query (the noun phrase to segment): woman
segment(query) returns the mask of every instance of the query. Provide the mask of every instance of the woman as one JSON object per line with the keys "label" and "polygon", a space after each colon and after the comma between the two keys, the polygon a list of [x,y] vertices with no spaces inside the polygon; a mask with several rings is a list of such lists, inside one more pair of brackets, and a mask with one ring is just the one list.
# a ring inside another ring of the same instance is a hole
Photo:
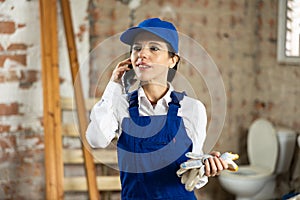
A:
{"label": "woman", "polygon": [[[131,46],[131,54],[129,58],[119,63],[116,67],[101,99],[94,107],[91,113],[91,119],[86,136],[89,143],[92,147],[106,147],[114,138],[118,138],[118,158],[122,187],[122,200],[129,200],[168,199],[185,200],[196,199],[193,192],[187,191],[175,172],[180,168],[180,164],[188,160],[184,153],[191,152],[203,155],[202,149],[206,134],[206,111],[204,105],[198,100],[185,96],[185,94],[176,92],[170,83],[173,77],[180,59],[178,52],[178,32],[172,23],[155,18],[151,18],[141,22],[138,26],[130,28],[123,33],[120,38],[122,42]],[[205,175],[210,176],[215,176],[228,167],[226,162],[219,158],[220,152],[212,152],[213,157],[209,158],[205,161]],[[131,69],[132,67],[141,86],[135,91],[129,94],[123,94],[124,88],[122,80],[123,74]]]}

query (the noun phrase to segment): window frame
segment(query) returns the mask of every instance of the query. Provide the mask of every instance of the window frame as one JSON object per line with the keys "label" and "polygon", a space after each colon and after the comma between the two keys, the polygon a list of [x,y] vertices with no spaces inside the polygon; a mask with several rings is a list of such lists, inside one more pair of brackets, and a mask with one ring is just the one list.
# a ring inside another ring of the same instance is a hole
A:
{"label": "window frame", "polygon": [[287,56],[285,52],[286,42],[286,36],[287,12],[287,0],[279,0],[278,3],[278,27],[277,46],[277,61],[282,64],[288,64],[299,65],[300,67],[300,55],[298,56]]}

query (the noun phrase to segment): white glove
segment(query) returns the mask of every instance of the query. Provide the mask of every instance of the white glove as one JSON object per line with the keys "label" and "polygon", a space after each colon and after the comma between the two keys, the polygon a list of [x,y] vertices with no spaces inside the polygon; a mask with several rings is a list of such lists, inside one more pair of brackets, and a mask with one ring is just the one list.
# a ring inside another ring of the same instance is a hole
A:
{"label": "white glove", "polygon": [[233,171],[238,171],[238,165],[233,161],[236,160],[240,157],[239,156],[238,154],[234,154],[229,152],[226,152],[224,153],[219,157],[221,158],[225,161],[227,162],[228,166],[228,170]]}
{"label": "white glove", "polygon": [[[180,165],[180,169],[176,172],[178,177],[181,177],[181,182],[186,185],[185,186],[186,190],[191,191],[196,187],[198,189],[202,187],[208,182],[208,178],[205,174],[205,167],[204,163],[207,158],[214,157],[212,156],[207,154],[203,155],[196,154],[191,152],[187,152],[185,156],[191,159],[185,162]],[[232,171],[237,171],[238,167],[238,166],[232,161],[238,159],[239,156],[236,154],[232,154],[227,152],[223,154],[220,157],[228,163],[228,169]]]}
{"label": "white glove", "polygon": [[185,185],[185,189],[188,191],[192,191],[195,187],[200,188],[204,186],[208,181],[208,180],[207,176],[203,175],[205,174],[205,168],[204,161],[208,158],[213,156],[210,155],[201,155],[190,152],[188,152],[185,156],[191,159],[185,162],[180,165],[180,169],[176,172],[178,177],[181,177],[181,183]]}

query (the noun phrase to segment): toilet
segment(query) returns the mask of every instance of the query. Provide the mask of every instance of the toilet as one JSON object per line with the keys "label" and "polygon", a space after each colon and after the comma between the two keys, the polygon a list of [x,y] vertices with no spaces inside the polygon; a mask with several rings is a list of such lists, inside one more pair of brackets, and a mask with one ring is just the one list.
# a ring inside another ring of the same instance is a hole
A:
{"label": "toilet", "polygon": [[279,128],[275,129],[271,123],[267,120],[261,118],[254,121],[250,126],[247,138],[247,151],[250,164],[239,166],[239,170],[237,172],[223,171],[219,177],[219,181],[222,187],[229,192],[235,195],[237,200],[265,200],[278,198],[275,188],[276,188],[276,179],[277,175],[287,172],[289,170],[294,151],[296,140],[296,134],[294,131],[284,128]]}

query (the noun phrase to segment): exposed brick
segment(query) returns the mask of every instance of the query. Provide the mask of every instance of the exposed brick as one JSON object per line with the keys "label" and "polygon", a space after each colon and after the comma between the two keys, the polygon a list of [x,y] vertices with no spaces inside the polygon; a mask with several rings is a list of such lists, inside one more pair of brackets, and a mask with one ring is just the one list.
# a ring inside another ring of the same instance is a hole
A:
{"label": "exposed brick", "polygon": [[26,27],[26,24],[18,24],[17,26],[18,28],[22,28]]}
{"label": "exposed brick", "polygon": [[1,125],[0,123],[0,133],[9,132],[10,130],[10,125]]}
{"label": "exposed brick", "polygon": [[238,4],[234,1],[236,0],[232,0],[230,3],[230,8],[233,12],[234,11],[238,8]]}
{"label": "exposed brick", "polygon": [[10,45],[7,49],[8,50],[12,50],[10,51],[17,50],[26,50],[27,49],[27,45],[22,43],[14,43]]}
{"label": "exposed brick", "polygon": [[84,24],[82,25],[80,25],[79,29],[79,33],[76,34],[76,35],[79,39],[79,41],[82,41],[84,33],[85,33],[87,28],[86,27]]}
{"label": "exposed brick", "polygon": [[13,70],[10,70],[12,71],[8,71],[7,73],[0,74],[0,83],[6,82],[10,82],[19,81],[19,76],[17,72]]}
{"label": "exposed brick", "polygon": [[[0,162],[3,163],[11,160],[12,158],[15,153],[15,149],[16,143],[15,136],[13,135],[8,135],[4,136],[0,135]],[[0,176],[3,177],[3,172],[0,167]]]}
{"label": "exposed brick", "polygon": [[263,25],[263,20],[261,16],[258,16],[257,19],[257,25],[259,29],[261,29]]}
{"label": "exposed brick", "polygon": [[209,3],[209,2],[210,1],[206,0],[203,2],[204,7],[208,7]]}
{"label": "exposed brick", "polygon": [[7,58],[7,56],[1,55],[0,56],[0,67],[3,67],[4,63]]}
{"label": "exposed brick", "polygon": [[0,51],[4,51],[4,49],[0,43]]}
{"label": "exposed brick", "polygon": [[32,86],[32,84],[38,80],[38,78],[39,72],[35,70],[25,70],[27,71],[22,71],[21,74],[20,84],[20,88],[25,89],[26,89]]}
{"label": "exposed brick", "polygon": [[34,151],[37,150],[41,150],[43,147],[43,136],[41,135],[26,134],[29,133],[35,132],[32,129],[28,128],[23,128],[22,132],[25,134],[18,137],[17,138],[16,144],[18,148],[19,153],[20,152],[23,151],[27,151],[28,155],[26,156],[31,157],[31,155],[34,155]]}
{"label": "exposed brick", "polygon": [[270,27],[271,28],[275,27],[276,24],[274,19],[270,19],[269,18],[268,23]]}
{"label": "exposed brick", "polygon": [[0,116],[4,116],[17,115],[19,114],[19,104],[15,102],[15,103],[6,104],[2,103],[0,105]]}
{"label": "exposed brick", "polygon": [[259,0],[257,3],[257,7],[260,11],[261,10],[264,8],[264,1],[263,0]]}
{"label": "exposed brick", "polygon": [[4,63],[6,59],[10,59],[15,61],[25,66],[26,66],[27,62],[26,55],[24,54],[20,54],[18,55],[0,55],[0,67],[3,67]]}
{"label": "exposed brick", "polygon": [[14,22],[10,21],[0,21],[0,34],[10,34],[14,33],[16,29],[15,24]]}

